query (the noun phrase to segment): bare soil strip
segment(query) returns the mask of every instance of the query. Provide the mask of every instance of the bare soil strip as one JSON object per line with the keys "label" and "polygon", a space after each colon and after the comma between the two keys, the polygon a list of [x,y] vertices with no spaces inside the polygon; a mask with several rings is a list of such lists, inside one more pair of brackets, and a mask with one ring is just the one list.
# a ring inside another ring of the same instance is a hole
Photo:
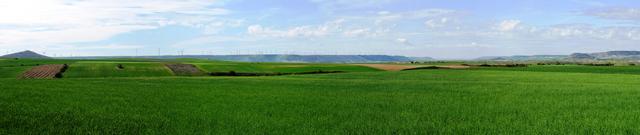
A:
{"label": "bare soil strip", "polygon": [[51,79],[56,78],[56,75],[62,72],[65,67],[65,65],[63,64],[53,64],[51,65],[43,65],[34,67],[31,69],[23,73],[22,76],[18,77],[21,79]]}
{"label": "bare soil strip", "polygon": [[[382,70],[391,71],[400,71],[405,70],[418,68],[423,67],[428,67],[430,66],[422,65],[404,65],[386,64],[356,64],[354,65],[365,66]],[[469,66],[453,65],[449,65],[445,66],[435,66],[437,67],[445,69],[463,69],[470,68]]]}
{"label": "bare soil strip", "polygon": [[449,65],[445,66],[436,66],[438,67],[452,69],[465,69],[470,68],[470,66],[456,65]]}
{"label": "bare soil strip", "polygon": [[184,76],[205,75],[204,74],[204,73],[194,65],[190,64],[165,64],[168,68],[172,70],[172,71],[175,75]]}
{"label": "bare soil strip", "polygon": [[391,71],[399,71],[407,69],[411,69],[420,67],[422,66],[407,65],[403,65],[385,64],[355,64],[361,66],[365,66],[382,70]]}

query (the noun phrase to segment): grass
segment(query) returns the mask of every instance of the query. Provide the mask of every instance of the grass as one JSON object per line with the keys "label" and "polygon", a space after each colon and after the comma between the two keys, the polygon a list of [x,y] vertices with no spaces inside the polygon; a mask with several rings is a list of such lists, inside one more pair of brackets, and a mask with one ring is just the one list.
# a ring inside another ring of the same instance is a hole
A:
{"label": "grass", "polygon": [[247,134],[640,134],[640,127],[640,90],[640,77],[630,74],[500,71],[485,70],[422,70],[398,72],[364,72],[341,74],[265,77],[152,78],[113,78],[37,80],[0,79],[0,126],[0,134],[38,134],[42,133],[63,134]]}
{"label": "grass", "polygon": [[27,66],[32,66],[50,64],[69,64],[74,63],[78,60],[67,60],[49,59],[2,59],[4,60],[0,60],[0,67],[8,67]]}
{"label": "grass", "polygon": [[22,74],[22,73],[32,67],[28,66],[23,66],[21,67],[0,67],[0,78],[16,78]]}
{"label": "grass", "polygon": [[[70,65],[69,69],[62,75],[66,78],[88,78],[111,77],[152,77],[171,76],[173,75],[171,71],[161,63],[155,62],[134,62],[120,61],[116,62],[112,61],[82,61]],[[121,64],[125,67],[120,70],[117,66]]]}
{"label": "grass", "polygon": [[0,78],[16,78],[18,77],[24,72],[35,66],[49,64],[58,64],[73,63],[77,61],[72,60],[66,60],[44,59],[0,59]]}
{"label": "grass", "polygon": [[[379,71],[379,70],[367,67],[341,64],[314,64],[292,63],[247,63],[237,62],[215,61],[192,59],[162,60],[144,59],[113,59],[91,60],[69,60],[47,59],[0,59],[0,78],[15,78],[25,71],[35,66],[49,64],[70,64],[70,68],[64,74],[64,78],[90,78],[113,77],[153,77],[174,76],[170,69],[166,68],[163,63],[181,63],[194,64],[206,72],[227,72],[232,71],[254,73],[290,73],[311,72],[320,70],[327,71],[361,72],[372,71]],[[126,67],[122,69],[116,68],[118,64],[122,64]]]}
{"label": "grass", "polygon": [[496,70],[515,71],[519,71],[542,72],[553,72],[574,73],[591,73],[614,74],[640,74],[640,66],[608,66],[610,67],[604,66],[593,66],[571,65],[546,65],[542,66],[536,65],[526,67],[519,67],[513,68],[501,67],[481,68],[484,70]]}
{"label": "grass", "polygon": [[379,71],[379,70],[367,67],[361,66],[341,64],[315,64],[293,63],[249,63],[227,62],[209,62],[207,63],[192,63],[195,65],[204,70],[208,72],[227,72],[231,71],[240,72],[263,73],[274,73],[278,72],[283,73],[289,73],[308,72],[321,70],[326,71],[333,71],[356,72]]}

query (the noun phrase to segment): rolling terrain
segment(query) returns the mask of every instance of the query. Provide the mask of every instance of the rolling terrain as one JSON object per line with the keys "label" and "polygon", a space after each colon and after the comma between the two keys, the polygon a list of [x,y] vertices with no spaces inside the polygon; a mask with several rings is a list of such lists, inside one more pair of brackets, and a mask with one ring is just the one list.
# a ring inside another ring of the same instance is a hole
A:
{"label": "rolling terrain", "polygon": [[91,57],[63,57],[66,59],[103,59],[126,58],[136,58],[159,59],[179,59],[183,58],[216,60],[225,61],[252,62],[275,62],[298,63],[359,63],[382,62],[397,62],[420,61],[429,61],[434,59],[427,57],[410,57],[400,56],[378,55],[298,55],[276,54],[267,54],[265,55],[177,55],[155,56],[135,56],[137,57],[129,56],[107,56],[99,57],[101,56]]}
{"label": "rolling terrain", "polygon": [[117,77],[156,77],[181,76],[184,74],[176,73],[166,66],[169,65],[179,63],[195,66],[196,70],[201,70],[202,73],[191,73],[186,76],[207,76],[207,73],[214,72],[227,72],[250,73],[297,73],[321,71],[359,72],[382,71],[380,70],[364,66],[340,64],[300,63],[254,63],[240,62],[214,61],[194,59],[163,60],[143,59],[112,59],[90,60],[55,60],[33,59],[5,59],[0,62],[0,78],[16,78],[30,69],[41,65],[52,64],[69,64],[68,70],[63,73],[61,77],[68,78],[94,78]]}
{"label": "rolling terrain", "polygon": [[227,62],[217,62],[213,63],[209,62],[210,63],[192,63],[203,69],[206,71],[213,72],[226,72],[230,71],[241,72],[249,72],[270,73],[279,72],[283,73],[302,72],[319,71],[317,70],[334,71],[357,72],[376,71],[380,71],[376,69],[363,66],[350,65],[340,64],[321,64],[289,63],[249,63]]}
{"label": "rolling terrain", "polygon": [[[246,63],[194,60],[183,60],[169,61],[193,64],[206,71],[291,72],[314,70],[346,70],[350,72],[335,74],[301,75],[262,77],[215,77],[207,76],[181,77],[172,75],[170,70],[162,65],[167,61],[143,60],[65,61],[46,61],[27,60],[20,62],[24,65],[36,63],[72,63],[62,79],[42,80],[17,79],[13,77],[0,79],[0,116],[0,134],[36,134],[40,133],[61,134],[639,134],[638,123],[640,88],[639,68],[635,66],[610,66],[604,67],[569,65],[558,66],[550,65],[510,68],[502,67],[487,68],[477,67],[466,69],[430,69],[406,71],[382,71],[363,66],[330,64]],[[0,59],[0,65],[10,66],[18,63],[7,63]],[[16,70],[1,70],[1,74],[10,74]],[[122,64],[125,71],[118,70],[118,64]]]}
{"label": "rolling terrain", "polygon": [[[69,65],[69,71],[65,72],[64,77],[71,78],[85,78],[90,77],[94,78],[101,77],[150,77],[173,76],[172,72],[161,63],[153,62],[120,62],[98,61],[82,61]],[[118,64],[122,66],[122,68],[118,68]]]}

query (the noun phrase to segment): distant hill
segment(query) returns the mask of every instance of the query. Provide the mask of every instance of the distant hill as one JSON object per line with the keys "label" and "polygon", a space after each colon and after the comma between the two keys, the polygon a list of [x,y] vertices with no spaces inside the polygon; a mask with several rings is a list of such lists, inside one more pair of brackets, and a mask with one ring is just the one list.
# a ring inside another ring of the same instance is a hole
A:
{"label": "distant hill", "polygon": [[474,60],[482,60],[501,61],[526,61],[545,60],[562,60],[567,58],[570,56],[564,55],[533,55],[529,56],[521,55],[517,55],[513,56],[489,56],[481,57]]}
{"label": "distant hill", "polygon": [[[136,58],[168,59],[185,58],[209,59],[214,60],[236,61],[247,62],[292,62],[315,63],[359,63],[382,62],[398,62],[417,61],[417,60],[409,57],[401,56],[377,55],[280,55],[275,54],[271,55],[195,55],[173,56],[141,56]],[[126,57],[122,56],[123,57],[69,57],[75,59],[118,58],[131,58],[131,56]],[[431,59],[424,57],[419,57],[420,60]]]}
{"label": "distant hill", "polygon": [[409,57],[411,60],[416,61],[433,61],[436,59],[429,57]]}
{"label": "distant hill", "polygon": [[32,51],[26,50],[28,51],[19,52],[2,56],[0,56],[0,58],[20,58],[37,59],[50,59],[50,57],[42,55]]}
{"label": "distant hill", "polygon": [[575,54],[571,54],[569,57],[569,59],[596,59],[596,57],[589,54],[583,53],[573,53]]}
{"label": "distant hill", "polygon": [[590,54],[582,53],[575,53],[571,55],[570,59],[631,59],[636,60],[640,59],[640,51],[608,51],[609,52],[588,53]]}
{"label": "distant hill", "polygon": [[640,51],[607,51],[609,52],[586,53],[574,53],[570,55],[536,55],[526,56],[522,55],[510,56],[493,56],[481,57],[474,60],[480,60],[503,61],[524,61],[529,60],[533,61],[538,60],[640,60]]}

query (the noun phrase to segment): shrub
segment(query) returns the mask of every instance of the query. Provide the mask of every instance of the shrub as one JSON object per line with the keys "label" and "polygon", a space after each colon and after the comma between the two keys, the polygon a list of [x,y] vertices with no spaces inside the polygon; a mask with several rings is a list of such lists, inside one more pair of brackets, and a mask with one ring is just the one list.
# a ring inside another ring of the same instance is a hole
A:
{"label": "shrub", "polygon": [[611,63],[589,63],[587,64],[581,64],[579,65],[594,66],[615,66],[615,64]]}
{"label": "shrub", "polygon": [[523,64],[507,64],[504,66],[509,67],[526,67],[529,65]]}
{"label": "shrub", "polygon": [[408,69],[404,69],[403,71],[416,70],[420,70],[435,69],[447,69],[445,68],[444,68],[436,66],[429,66],[425,67],[421,67]]}
{"label": "shrub", "polygon": [[64,64],[61,70],[59,71],[61,72],[56,73],[55,78],[63,78],[63,73],[66,72],[67,68],[68,70],[68,64]]}

